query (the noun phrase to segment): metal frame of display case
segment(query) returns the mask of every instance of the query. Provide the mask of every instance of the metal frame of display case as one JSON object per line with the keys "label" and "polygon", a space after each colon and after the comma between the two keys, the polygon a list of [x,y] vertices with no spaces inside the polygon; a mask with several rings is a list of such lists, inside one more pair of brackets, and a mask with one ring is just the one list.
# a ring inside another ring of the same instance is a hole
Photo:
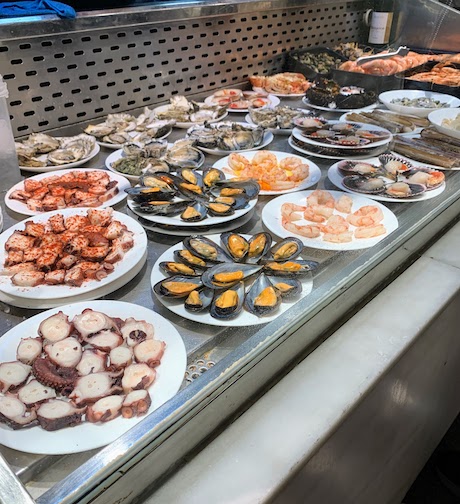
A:
{"label": "metal frame of display case", "polygon": [[[364,2],[328,1],[275,1],[268,2],[198,2],[88,13],[73,21],[50,19],[0,23],[1,73],[7,76],[13,127],[17,136],[40,130],[70,134],[114,111],[140,112],[142,106],[163,102],[171,94],[183,93],[199,98],[205,93],[224,86],[242,86],[251,73],[267,73],[281,70],[285,51],[299,48],[359,39]],[[390,204],[400,223],[399,229],[373,248],[363,251],[334,253],[308,250],[310,257],[321,263],[313,292],[263,328],[223,329],[205,327],[184,321],[153,303],[149,280],[150,268],[157,257],[177,240],[149,233],[149,265],[127,287],[114,293],[113,298],[150,306],[176,323],[185,340],[190,364],[198,358],[217,363],[139,424],[106,448],[85,454],[54,457],[31,456],[10,450],[2,450],[9,464],[1,467],[0,488],[22,489],[16,475],[39,503],[110,503],[131,501],[147,488],[155,484],[203,443],[217,429],[291,365],[320,343],[332,326],[384,281],[405,267],[417,251],[455,220],[460,210],[460,182],[455,174],[447,174],[448,185],[442,198],[409,205]],[[31,311],[2,306],[4,313],[0,319],[2,333]],[[434,2],[421,3],[427,7],[419,12],[420,20],[447,19],[441,5]],[[244,229],[252,233],[263,229],[256,215]],[[18,216],[5,213],[5,227],[19,221]],[[18,502],[31,502],[26,493],[13,490]],[[104,156],[99,155],[89,166],[101,166]],[[323,175],[320,187],[333,188]],[[278,138],[272,146],[282,148],[283,140]],[[257,209],[262,208],[267,199],[262,197]],[[44,488],[39,488],[41,479],[48,481]],[[430,33],[431,40],[436,39],[434,28]],[[322,169],[332,163],[320,162]],[[251,22],[257,25],[256,33],[251,27]],[[130,66],[129,76],[122,70]]]}

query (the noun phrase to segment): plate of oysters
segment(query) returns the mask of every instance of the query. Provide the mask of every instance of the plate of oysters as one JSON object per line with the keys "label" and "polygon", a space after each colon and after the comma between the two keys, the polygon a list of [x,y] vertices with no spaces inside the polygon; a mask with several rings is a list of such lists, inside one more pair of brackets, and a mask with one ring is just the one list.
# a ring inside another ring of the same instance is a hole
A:
{"label": "plate of oysters", "polygon": [[444,172],[426,167],[414,165],[405,159],[391,154],[382,154],[382,155],[361,161],[353,160],[342,160],[332,165],[328,171],[328,177],[334,185],[347,192],[358,194],[377,201],[410,203],[436,197],[444,191],[446,186]]}
{"label": "plate of oysters", "polygon": [[205,104],[223,106],[227,107],[229,112],[240,112],[244,113],[248,111],[250,107],[257,108],[269,106],[273,107],[279,105],[280,99],[273,95],[269,94],[263,90],[251,90],[245,91],[238,89],[223,89],[216,92],[209,96],[205,100]]}
{"label": "plate of oysters", "polygon": [[42,133],[30,134],[27,139],[15,143],[19,166],[21,170],[39,173],[80,166],[96,156],[99,152],[100,148],[92,136],[84,134],[68,137],[55,137]]}
{"label": "plate of oysters", "polygon": [[319,263],[301,258],[304,246],[300,240],[290,237],[275,243],[269,233],[264,232],[253,235],[244,235],[230,232],[219,235],[191,235],[169,249],[160,256],[152,269],[151,280],[152,288],[157,298],[166,308],[182,318],[214,326],[240,327],[263,324],[271,321],[291,307],[295,302],[309,294],[313,288],[312,273]]}
{"label": "plate of oysters", "polygon": [[300,117],[316,117],[316,113],[303,109],[294,108],[286,106],[277,106],[275,107],[270,107],[256,108],[250,107],[249,112],[245,117],[246,123],[263,127],[274,134],[285,135],[289,135],[295,126],[294,119]]}

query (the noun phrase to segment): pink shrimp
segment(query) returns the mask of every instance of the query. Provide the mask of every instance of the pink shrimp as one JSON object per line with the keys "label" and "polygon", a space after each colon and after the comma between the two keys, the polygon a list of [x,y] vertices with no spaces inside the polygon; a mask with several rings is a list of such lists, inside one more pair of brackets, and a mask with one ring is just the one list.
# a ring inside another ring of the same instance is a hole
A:
{"label": "pink shrimp", "polygon": [[321,226],[321,231],[326,234],[334,235],[339,235],[348,231],[349,227],[348,223],[342,216],[338,215],[332,215],[327,221],[326,225]]}
{"label": "pink shrimp", "polygon": [[295,214],[295,212],[304,212],[306,208],[306,207],[294,204],[295,203],[284,203],[281,207],[281,215],[284,221],[284,219],[285,219],[290,222],[303,219],[301,215]]}
{"label": "pink shrimp", "polygon": [[329,207],[334,208],[335,198],[327,191],[316,189],[311,195],[307,197],[307,201],[308,205],[324,205]]}
{"label": "pink shrimp", "polygon": [[305,219],[313,222],[322,223],[332,216],[334,209],[323,205],[309,205],[304,212],[304,217]]}
{"label": "pink shrimp", "polygon": [[300,225],[288,220],[284,218],[282,220],[282,226],[287,230],[295,234],[309,238],[316,238],[320,236],[321,232],[319,227],[315,225]]}
{"label": "pink shrimp", "polygon": [[382,211],[379,207],[371,205],[367,205],[362,207],[358,210],[347,217],[347,221],[351,224],[357,227],[374,226],[383,220],[384,216]]}
{"label": "pink shrimp", "polygon": [[350,213],[352,208],[353,202],[353,201],[349,196],[343,195],[335,202],[335,209],[340,212],[345,213]]}
{"label": "pink shrimp", "polygon": [[251,167],[251,163],[250,162],[247,158],[240,154],[236,153],[231,153],[229,156],[228,163],[229,167],[236,172],[239,172]]}
{"label": "pink shrimp", "polygon": [[351,231],[347,231],[338,234],[324,233],[323,238],[323,240],[328,242],[335,243],[344,243],[352,241],[353,233]]}
{"label": "pink shrimp", "polygon": [[379,224],[371,226],[363,227],[359,227],[355,230],[354,234],[355,238],[360,239],[371,238],[379,236],[385,234],[387,231],[383,224]]}

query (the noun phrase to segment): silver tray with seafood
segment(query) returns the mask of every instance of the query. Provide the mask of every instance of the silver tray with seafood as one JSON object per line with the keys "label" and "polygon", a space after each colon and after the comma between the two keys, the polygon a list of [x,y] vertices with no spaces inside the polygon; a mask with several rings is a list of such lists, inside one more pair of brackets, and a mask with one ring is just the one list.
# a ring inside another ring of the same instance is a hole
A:
{"label": "silver tray with seafood", "polygon": [[242,152],[256,149],[260,149],[272,142],[274,137],[272,133],[259,126],[253,125],[247,123],[231,122],[228,121],[215,124],[206,124],[202,126],[195,126],[187,130],[187,138],[200,150],[207,153],[217,155],[226,155],[231,152]]}
{"label": "silver tray with seafood", "polygon": [[445,177],[442,172],[426,167],[415,166],[404,159],[391,154],[383,154],[376,158],[371,158],[364,161],[344,160],[334,164],[328,169],[328,177],[334,185],[350,193],[361,194],[374,200],[392,202],[412,202],[430,199],[437,196],[445,190]]}
{"label": "silver tray with seafood", "polygon": [[90,124],[85,128],[84,132],[95,137],[99,145],[111,149],[118,149],[128,142],[136,142],[140,144],[144,144],[156,140],[166,138],[172,131],[174,121],[170,120],[160,120],[155,116],[155,112],[147,107],[144,107],[143,112],[137,117],[127,113],[122,113],[108,114],[107,118],[102,122],[97,124]]}
{"label": "silver tray with seafood", "polygon": [[54,137],[50,135],[42,133],[34,133],[24,140],[15,143],[19,166],[21,170],[29,171],[39,173],[80,166],[94,157],[99,153],[100,147],[92,136],[84,134],[68,137]]}
{"label": "silver tray with seafood", "polygon": [[225,174],[217,168],[212,167],[202,170],[194,170],[187,168],[180,169],[174,174],[164,172],[146,173],[140,179],[140,185],[126,190],[129,196],[128,207],[137,215],[153,223],[173,226],[194,228],[198,226],[213,226],[238,219],[250,211],[255,207],[260,189],[259,185],[253,180],[237,181],[227,180]]}
{"label": "silver tray with seafood", "polygon": [[170,172],[182,167],[198,168],[203,165],[205,158],[204,154],[194,147],[192,141],[186,139],[182,139],[170,144],[163,140],[151,142],[143,146],[133,143],[125,144],[123,148],[114,152],[107,157],[105,163],[107,168],[114,173],[118,173],[126,177],[130,181],[137,182],[142,174],[146,172]]}
{"label": "silver tray with seafood", "polygon": [[312,273],[319,263],[300,258],[303,251],[303,244],[297,238],[290,238],[274,243],[270,234],[265,232],[254,235],[243,235],[233,232],[207,236],[193,235],[169,249],[159,257],[152,270],[151,285],[159,301],[169,310],[183,318],[211,325],[238,327],[261,324],[272,321],[299,299],[309,294],[312,288]]}

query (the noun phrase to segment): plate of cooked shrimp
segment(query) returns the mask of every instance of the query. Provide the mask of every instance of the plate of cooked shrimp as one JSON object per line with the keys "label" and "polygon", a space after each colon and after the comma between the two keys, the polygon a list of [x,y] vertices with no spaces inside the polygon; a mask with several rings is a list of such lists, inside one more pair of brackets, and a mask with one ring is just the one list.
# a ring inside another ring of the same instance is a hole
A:
{"label": "plate of cooked shrimp", "polygon": [[262,219],[265,226],[273,233],[280,237],[296,236],[303,241],[304,245],[312,248],[328,250],[356,250],[371,247],[386,237],[398,228],[398,220],[394,213],[382,204],[362,196],[353,195],[338,191],[317,190],[313,191],[302,191],[290,194],[285,194],[268,202],[262,211]]}

